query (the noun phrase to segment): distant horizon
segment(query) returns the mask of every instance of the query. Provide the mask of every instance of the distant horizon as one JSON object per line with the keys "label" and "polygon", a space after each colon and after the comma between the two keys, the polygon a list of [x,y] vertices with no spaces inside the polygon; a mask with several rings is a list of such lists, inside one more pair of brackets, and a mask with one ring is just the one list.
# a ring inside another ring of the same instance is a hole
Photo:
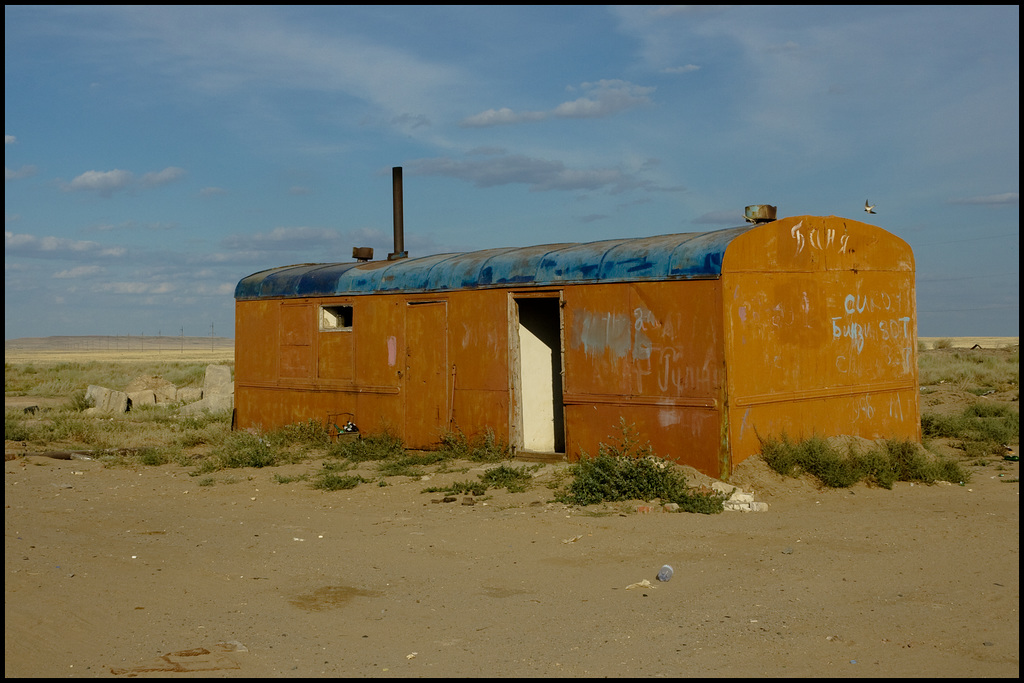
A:
{"label": "distant horizon", "polygon": [[40,337],[20,337],[5,339],[5,348],[9,347],[13,350],[20,350],[29,349],[45,344],[55,345],[60,344],[93,345],[97,346],[114,344],[116,347],[123,344],[129,348],[136,343],[144,347],[146,343],[153,344],[178,344],[187,343],[191,345],[218,343],[223,344],[229,342],[234,343],[234,337],[215,336],[163,335],[52,335]]}

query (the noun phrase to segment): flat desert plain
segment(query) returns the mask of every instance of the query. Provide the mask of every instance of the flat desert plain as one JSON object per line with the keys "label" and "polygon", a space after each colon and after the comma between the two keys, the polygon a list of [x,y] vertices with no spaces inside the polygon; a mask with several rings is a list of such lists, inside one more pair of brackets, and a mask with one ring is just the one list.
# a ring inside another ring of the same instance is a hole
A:
{"label": "flat desert plain", "polygon": [[[94,460],[19,455],[5,462],[5,676],[10,677],[726,677],[748,676],[883,677],[1019,677],[1019,462],[977,467],[967,483],[823,489],[807,478],[783,479],[754,457],[741,464],[731,481],[770,506],[767,511],[704,515],[641,510],[643,501],[580,508],[555,503],[546,485],[566,464],[546,464],[526,493],[498,492],[471,505],[443,501],[423,488],[475,478],[481,466],[419,479],[399,477],[345,491],[315,490],[306,481],[278,482],[309,467],[301,465],[219,472],[216,484],[203,487],[190,469],[174,465],[134,469],[107,467]],[[666,563],[675,571],[667,583],[655,578]],[[950,389],[950,406],[967,398]]]}

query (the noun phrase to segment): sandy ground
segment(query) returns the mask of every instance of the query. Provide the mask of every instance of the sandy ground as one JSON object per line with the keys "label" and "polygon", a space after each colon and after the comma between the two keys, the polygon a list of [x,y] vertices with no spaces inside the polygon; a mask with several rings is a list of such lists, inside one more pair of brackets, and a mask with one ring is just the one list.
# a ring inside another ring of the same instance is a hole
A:
{"label": "sandy ground", "polygon": [[[638,511],[642,501],[578,509],[551,502],[550,482],[565,464],[546,464],[529,492],[445,503],[423,488],[476,479],[480,466],[418,480],[391,476],[388,487],[364,484],[351,491],[314,491],[306,482],[277,483],[275,476],[310,472],[308,464],[217,473],[211,486],[178,465],[118,470],[91,460],[16,455],[5,463],[5,677],[477,677],[833,676],[854,677],[1019,677],[1019,462],[978,467],[966,486],[897,484],[891,491],[863,486],[824,491],[805,479],[781,479],[755,458],[742,463],[731,481],[770,505],[766,512],[730,512],[714,515]],[[921,405],[933,413],[957,412],[978,396],[945,385],[930,388]],[[664,563],[675,569],[669,582],[655,580]],[[24,397],[5,401],[10,405],[47,403]],[[1017,400],[1015,394],[984,400]]]}
{"label": "sandy ground", "polygon": [[[806,480],[781,479],[756,459],[742,465],[733,480],[770,506],[768,512],[638,513],[636,504],[579,509],[553,503],[544,482],[562,465],[546,465],[533,489],[516,495],[503,492],[473,505],[438,503],[423,488],[451,479],[475,479],[475,471],[438,475],[430,482],[394,477],[390,486],[363,485],[351,491],[323,492],[300,482],[279,485],[272,477],[289,469],[232,471],[208,487],[179,466],[111,470],[91,460],[31,456],[5,461],[5,676],[228,676],[233,677],[388,676],[777,676],[1016,677],[1019,673],[1019,488],[1019,464],[983,468],[966,486],[897,484],[892,491],[859,486],[849,490],[820,490]],[[655,580],[663,563],[675,568],[670,582]]]}

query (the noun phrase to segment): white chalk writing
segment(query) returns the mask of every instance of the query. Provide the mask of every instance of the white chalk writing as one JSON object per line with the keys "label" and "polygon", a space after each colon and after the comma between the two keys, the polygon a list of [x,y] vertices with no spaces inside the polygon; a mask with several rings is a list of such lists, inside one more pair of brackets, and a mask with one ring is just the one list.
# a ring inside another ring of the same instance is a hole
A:
{"label": "white chalk writing", "polygon": [[824,229],[812,228],[808,231],[801,220],[792,227],[790,232],[797,245],[797,254],[801,253],[806,245],[821,252],[834,247],[840,254],[845,253],[848,245],[849,235],[845,233],[837,237],[837,231],[832,228]]}

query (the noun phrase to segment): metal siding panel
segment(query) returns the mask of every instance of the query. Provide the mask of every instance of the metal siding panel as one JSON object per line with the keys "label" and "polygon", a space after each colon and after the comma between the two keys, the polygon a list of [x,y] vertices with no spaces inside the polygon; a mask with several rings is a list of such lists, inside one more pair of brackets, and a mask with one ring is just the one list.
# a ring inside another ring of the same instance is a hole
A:
{"label": "metal siding panel", "polygon": [[330,331],[318,331],[317,335],[318,341],[318,365],[317,378],[323,380],[343,380],[352,381],[354,377],[355,359],[354,330],[332,330]]}
{"label": "metal siding panel", "polygon": [[628,288],[619,285],[593,285],[589,286],[566,287],[565,292],[564,324],[565,332],[565,394],[607,394],[623,396],[631,393],[632,381],[633,326]]}
{"label": "metal siding panel", "polygon": [[734,464],[759,451],[757,436],[777,436],[784,431],[793,437],[847,435],[920,439],[919,398],[917,388],[916,298],[912,253],[906,243],[874,226],[838,218],[795,217],[769,224],[734,241],[726,255],[723,282],[729,376],[730,429]]}
{"label": "metal siding panel", "polygon": [[311,343],[315,321],[312,304],[304,303],[298,304],[290,303],[281,305],[279,334],[280,352],[280,378],[303,379],[313,380],[314,376],[315,358],[314,348]]}
{"label": "metal siding panel", "polygon": [[570,460],[597,455],[601,443],[616,445],[621,444],[620,419],[635,428],[641,443],[649,443],[657,456],[692,467],[710,476],[722,477],[719,448],[720,416],[717,410],[656,406],[595,404],[566,406],[566,418],[569,440],[567,447]]}
{"label": "metal siding panel", "polygon": [[265,343],[267,334],[279,328],[279,312],[280,302],[275,301],[236,302],[235,351],[235,382],[257,381],[271,377],[276,378],[278,371],[278,345]]}
{"label": "metal siding panel", "polygon": [[456,367],[456,392],[463,388],[488,391],[508,391],[509,382],[508,365],[509,352],[507,329],[508,306],[507,302],[508,292],[497,289],[471,292],[454,292],[449,297],[448,323],[451,341],[450,346],[451,361]]}
{"label": "metal siding panel", "polygon": [[359,297],[355,303],[353,326],[355,367],[354,372],[357,382],[362,385],[400,388],[401,384],[401,374],[404,369],[405,327],[403,318],[405,302],[396,297]]}
{"label": "metal siding panel", "polygon": [[411,303],[406,307],[406,369],[403,393],[405,398],[405,445],[410,448],[430,448],[436,446],[442,435],[449,427],[448,404],[447,321],[446,306],[445,302]]}

